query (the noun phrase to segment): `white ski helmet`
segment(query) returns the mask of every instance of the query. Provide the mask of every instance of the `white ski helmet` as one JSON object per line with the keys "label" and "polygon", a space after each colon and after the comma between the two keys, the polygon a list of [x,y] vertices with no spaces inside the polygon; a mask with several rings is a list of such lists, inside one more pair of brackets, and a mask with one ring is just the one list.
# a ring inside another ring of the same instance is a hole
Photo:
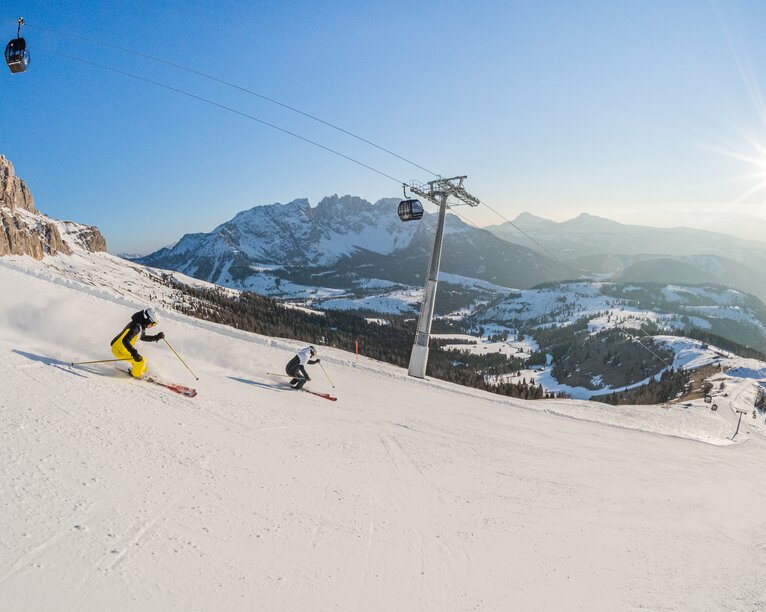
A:
{"label": "white ski helmet", "polygon": [[308,347],[310,351],[311,356],[315,356],[317,353],[317,352],[316,348],[312,345]]}
{"label": "white ski helmet", "polygon": [[159,317],[155,309],[151,307],[143,310],[145,321],[149,324],[155,324],[159,323]]}

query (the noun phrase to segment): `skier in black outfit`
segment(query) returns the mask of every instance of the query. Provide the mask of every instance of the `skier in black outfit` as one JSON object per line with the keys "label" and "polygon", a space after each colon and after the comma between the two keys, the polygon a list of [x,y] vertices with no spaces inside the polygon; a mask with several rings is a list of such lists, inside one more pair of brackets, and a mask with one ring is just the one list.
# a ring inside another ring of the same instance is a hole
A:
{"label": "skier in black outfit", "polygon": [[133,314],[130,321],[125,327],[111,342],[112,352],[116,358],[132,361],[131,373],[135,378],[140,378],[146,373],[146,362],[134,347],[136,340],[140,337],[141,341],[158,342],[164,338],[164,331],[152,336],[145,333],[146,329],[156,326],[159,321],[158,316],[154,308],[148,308]]}
{"label": "skier in black outfit", "polygon": [[305,368],[305,365],[312,365],[320,363],[320,359],[316,356],[317,352],[314,346],[309,346],[297,353],[287,364],[285,370],[289,376],[293,377],[289,384],[294,388],[300,390],[307,382],[311,380]]}

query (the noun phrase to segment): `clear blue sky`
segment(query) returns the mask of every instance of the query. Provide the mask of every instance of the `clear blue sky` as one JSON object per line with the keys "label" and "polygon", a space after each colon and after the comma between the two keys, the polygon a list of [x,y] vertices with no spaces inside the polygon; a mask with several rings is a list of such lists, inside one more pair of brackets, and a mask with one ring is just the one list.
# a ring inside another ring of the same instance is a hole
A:
{"label": "clear blue sky", "polygon": [[[0,152],[8,156],[31,188],[40,208],[49,215],[100,226],[113,251],[146,251],[174,241],[187,232],[206,231],[252,205],[349,193],[373,200],[401,194],[395,182],[269,128],[155,86],[46,53],[52,50],[112,66],[178,87],[315,139],[403,180],[431,178],[428,174],[317,124],[255,98],[177,70],[51,31],[78,34],[150,54],[236,83],[336,123],[444,175],[468,174],[468,189],[510,218],[525,210],[560,221],[584,211],[647,225],[702,224],[705,215],[762,215],[763,192],[737,199],[757,183],[741,177],[754,171],[766,175],[766,163],[751,164],[722,155],[716,148],[753,153],[747,138],[766,143],[766,128],[756,106],[753,85],[766,81],[766,3],[759,0],[505,1],[452,2],[386,1],[379,2],[202,0],[125,2],[0,0],[0,26],[4,40],[15,36],[15,19],[22,14],[32,27],[23,31],[32,50],[32,65],[25,75],[0,74]],[[463,211],[482,226],[502,221],[484,209]]]}

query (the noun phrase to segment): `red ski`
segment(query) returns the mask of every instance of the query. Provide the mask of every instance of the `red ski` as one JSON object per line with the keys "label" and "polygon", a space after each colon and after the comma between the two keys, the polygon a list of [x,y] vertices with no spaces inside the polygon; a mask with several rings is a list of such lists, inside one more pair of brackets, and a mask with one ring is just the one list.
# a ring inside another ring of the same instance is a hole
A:
{"label": "red ski", "polygon": [[[196,389],[191,388],[176,384],[163,382],[149,375],[146,375],[138,380],[148,382],[160,386],[184,396],[192,398],[197,395]],[[125,370],[121,368],[117,368],[129,375],[131,375],[129,370]]]}
{"label": "red ski", "polygon": [[[338,398],[325,393],[317,392],[304,388],[299,389],[303,391],[331,401],[337,401]],[[267,375],[282,378],[292,378],[289,375],[270,372],[267,372]],[[291,386],[292,390],[295,388]]]}
{"label": "red ski", "polygon": [[190,398],[195,397],[197,393],[196,389],[191,388],[176,384],[170,383],[165,383],[150,376],[145,376],[142,380],[158,385],[177,393]]}
{"label": "red ski", "polygon": [[300,389],[303,391],[322,398],[332,401],[337,401],[337,397],[334,397],[326,393],[315,392],[305,388]]}

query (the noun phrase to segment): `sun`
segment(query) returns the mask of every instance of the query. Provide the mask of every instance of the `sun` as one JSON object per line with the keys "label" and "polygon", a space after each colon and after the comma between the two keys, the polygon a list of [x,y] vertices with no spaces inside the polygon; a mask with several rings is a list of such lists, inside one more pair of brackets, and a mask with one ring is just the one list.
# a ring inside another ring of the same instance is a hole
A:
{"label": "sun", "polygon": [[738,178],[742,181],[747,181],[750,185],[745,192],[736,198],[736,202],[742,202],[766,191],[766,145],[761,141],[753,137],[747,137],[741,151],[733,148],[713,148],[714,151],[727,157],[743,163],[747,168],[746,173]]}

